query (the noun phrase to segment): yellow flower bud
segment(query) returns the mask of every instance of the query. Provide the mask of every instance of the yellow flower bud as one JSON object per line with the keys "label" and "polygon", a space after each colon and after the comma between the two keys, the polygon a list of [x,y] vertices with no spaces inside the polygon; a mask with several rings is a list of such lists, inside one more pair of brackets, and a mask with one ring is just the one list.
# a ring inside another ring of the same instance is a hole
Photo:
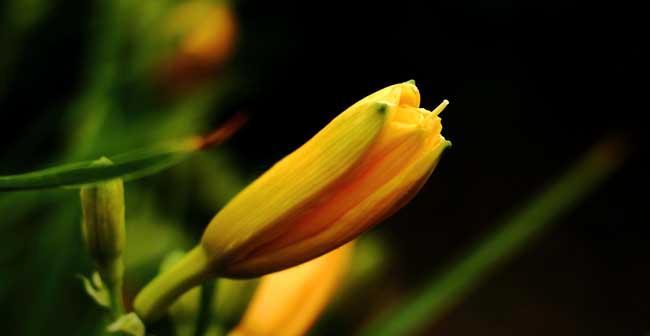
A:
{"label": "yellow flower bud", "polygon": [[346,110],[307,143],[279,162],[240,193],[217,214],[205,231],[201,244],[221,276],[246,277],[257,276],[290,267],[314,258],[348,242],[401,207],[413,196],[430,174],[443,150],[449,145],[441,135],[441,121],[437,114],[447,105],[446,101],[433,113],[419,107],[420,96],[416,86],[410,83],[402,83],[385,88],[367,97]]}
{"label": "yellow flower bud", "polygon": [[447,104],[446,100],[431,112],[419,107],[420,95],[414,83],[408,82],[390,86],[372,94],[348,108],[305,144],[276,164],[231,200],[214,218],[206,229],[200,243],[188,256],[169,272],[156,279],[136,298],[135,309],[144,319],[157,317],[166,306],[178,295],[209,277],[215,275],[238,278],[258,276],[294,266],[324,254],[350,241],[394,212],[409,201],[424,183],[436,165],[442,152],[450,144],[441,134],[441,121],[438,115]]}
{"label": "yellow flower bud", "polygon": [[[126,239],[125,226],[125,212],[123,183],[120,178],[93,185],[82,187],[80,193],[83,217],[82,226],[83,237],[89,253],[100,268],[107,266],[120,257],[124,248]],[[108,159],[102,158],[94,164],[108,165],[112,164]]]}
{"label": "yellow flower bud", "polygon": [[327,254],[300,265],[275,273],[267,275],[263,277],[243,318],[237,328],[231,332],[228,336],[255,336],[262,335],[293,336],[304,335],[317,320],[333,296],[348,267],[355,243],[351,242]]}

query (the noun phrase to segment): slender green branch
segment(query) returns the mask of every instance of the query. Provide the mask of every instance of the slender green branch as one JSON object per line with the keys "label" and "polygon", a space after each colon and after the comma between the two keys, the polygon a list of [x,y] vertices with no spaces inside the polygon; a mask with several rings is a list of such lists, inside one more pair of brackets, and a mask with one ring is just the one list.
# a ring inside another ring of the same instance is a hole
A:
{"label": "slender green branch", "polygon": [[200,302],[199,311],[197,316],[195,329],[194,336],[203,336],[209,328],[213,314],[214,294],[216,290],[216,280],[209,280],[202,285],[201,290]]}

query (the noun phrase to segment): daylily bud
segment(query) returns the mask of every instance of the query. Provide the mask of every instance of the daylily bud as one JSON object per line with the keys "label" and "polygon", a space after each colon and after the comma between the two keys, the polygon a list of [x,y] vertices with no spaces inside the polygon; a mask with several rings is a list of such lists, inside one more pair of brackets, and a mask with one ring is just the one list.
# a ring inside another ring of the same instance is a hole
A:
{"label": "daylily bud", "polygon": [[429,176],[443,151],[449,144],[441,134],[441,121],[437,114],[448,104],[445,100],[433,113],[419,107],[420,96],[416,86],[410,83],[402,83],[385,88],[367,97],[346,110],[303,146],[279,162],[240,193],[217,214],[205,231],[201,243],[219,275],[231,277],[252,277],[276,271],[310,260],[350,241],[391,214],[411,199]]}
{"label": "daylily bud", "polygon": [[175,267],[155,280],[136,298],[135,309],[144,318],[153,318],[178,295],[211,276],[238,277],[254,277],[291,267],[324,254],[350,241],[393,213],[410,200],[424,183],[436,165],[441,154],[450,144],[441,134],[441,121],[438,115],[447,104],[446,100],[431,112],[419,107],[420,95],[414,83],[408,82],[390,86],[372,94],[348,108],[305,144],[276,164],[231,200],[214,218],[206,229],[199,245]]}
{"label": "daylily bud", "polygon": [[261,335],[294,336],[306,334],[321,314],[333,296],[348,267],[349,261],[353,251],[353,241],[327,254],[300,265],[275,273],[267,275],[263,277],[242,320],[235,330],[231,332],[228,336],[256,336]]}
{"label": "daylily bud", "polygon": [[[123,183],[121,179],[116,179],[94,185],[82,187],[80,192],[83,216],[82,227],[83,236],[89,253],[99,267],[106,267],[121,256],[126,240],[124,194]],[[98,165],[108,165],[112,164],[109,159],[103,158],[94,163]]]}

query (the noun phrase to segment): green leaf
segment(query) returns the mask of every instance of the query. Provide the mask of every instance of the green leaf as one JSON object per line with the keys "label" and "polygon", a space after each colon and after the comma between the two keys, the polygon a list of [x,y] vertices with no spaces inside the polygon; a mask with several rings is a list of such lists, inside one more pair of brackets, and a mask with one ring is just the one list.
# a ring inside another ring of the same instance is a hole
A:
{"label": "green leaf", "polygon": [[461,258],[451,265],[439,275],[434,275],[426,285],[403,302],[398,304],[376,318],[361,331],[360,335],[367,336],[412,335],[423,328],[432,325],[462,300],[487,277],[497,271],[499,267],[513,258],[523,249],[529,247],[531,242],[541,234],[562,215],[570,210],[622,164],[625,153],[624,143],[614,137],[597,145],[578,161],[562,176],[526,204],[519,210],[508,216],[498,225],[496,230],[482,239]]}
{"label": "green leaf", "polygon": [[[203,137],[196,137],[183,141],[146,149],[126,153],[103,159],[62,165],[46,169],[22,174],[6,176],[0,176],[0,192],[7,191],[33,190],[63,187],[78,187],[84,185],[91,184],[119,177],[127,181],[153,174],[177,164],[190,157],[193,153],[209,147],[219,145],[240,129],[247,122],[247,117],[242,114],[236,114],[218,128]],[[114,163],[105,165],[105,161]]]}
{"label": "green leaf", "polygon": [[0,176],[0,192],[5,191],[31,190],[64,187],[78,187],[82,185],[91,184],[120,177],[126,180],[130,180],[153,174],[179,163],[188,158],[191,154],[199,149],[195,146],[179,145],[169,145],[161,147],[137,151],[110,157],[113,165],[105,165],[97,164],[97,161],[88,161],[62,165],[46,169],[22,174],[6,176]]}
{"label": "green leaf", "polygon": [[141,319],[134,313],[128,313],[130,314],[123,315],[114,322],[107,327],[107,331],[114,333],[125,333],[129,335],[136,336],[145,336],[145,326]]}
{"label": "green leaf", "polygon": [[110,295],[107,289],[104,285],[98,273],[94,272],[90,279],[82,275],[78,275],[82,282],[86,293],[100,306],[106,308],[110,308]]}

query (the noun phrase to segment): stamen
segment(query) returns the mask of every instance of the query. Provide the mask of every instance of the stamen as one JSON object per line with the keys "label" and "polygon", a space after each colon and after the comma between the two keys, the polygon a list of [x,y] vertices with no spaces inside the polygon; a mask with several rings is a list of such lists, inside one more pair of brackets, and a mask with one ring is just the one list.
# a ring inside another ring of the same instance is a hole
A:
{"label": "stamen", "polygon": [[436,116],[440,114],[446,107],[449,103],[449,101],[445,99],[433,110],[432,109],[431,113]]}

